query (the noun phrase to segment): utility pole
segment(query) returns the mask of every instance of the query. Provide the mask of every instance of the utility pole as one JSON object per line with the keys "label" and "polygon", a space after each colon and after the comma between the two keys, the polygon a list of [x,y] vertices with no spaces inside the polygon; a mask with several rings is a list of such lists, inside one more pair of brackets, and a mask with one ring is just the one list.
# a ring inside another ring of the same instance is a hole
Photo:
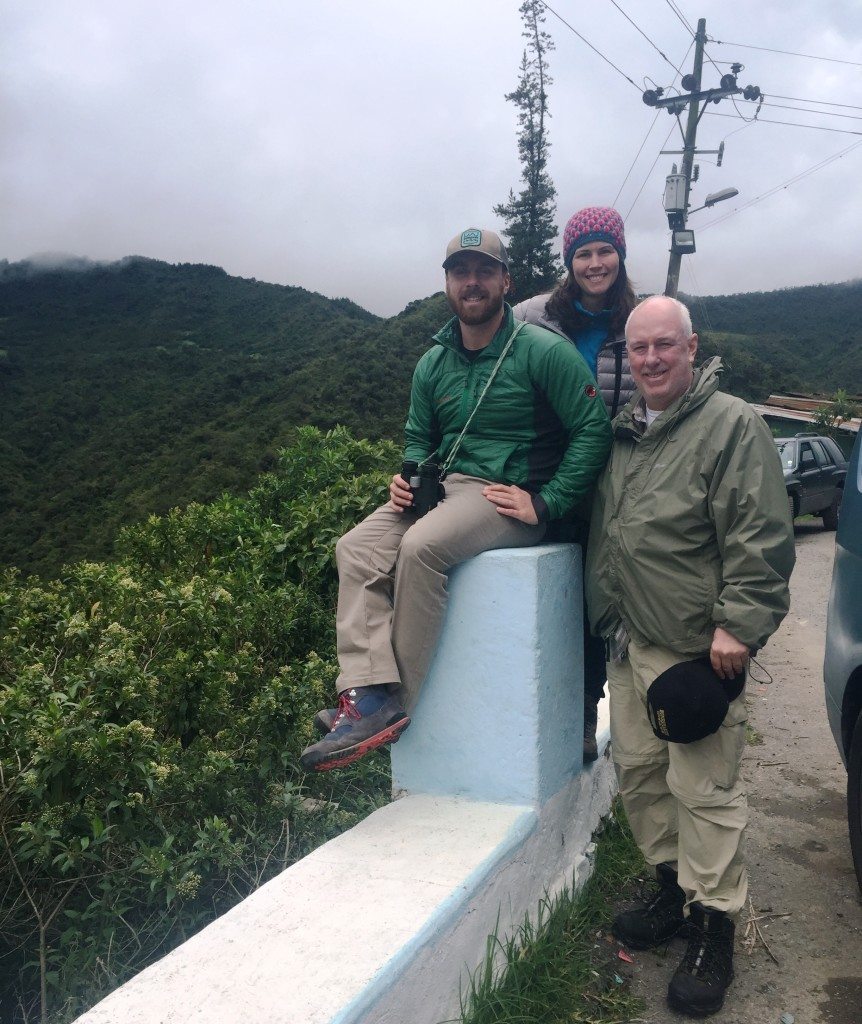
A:
{"label": "utility pole", "polygon": [[[689,210],[689,199],[692,182],[697,181],[698,169],[694,163],[696,152],[718,153],[717,166],[721,166],[724,147],[723,142],[718,150],[696,150],[697,127],[709,102],[718,103],[724,98],[738,94],[749,100],[762,99],[759,87],[750,85],[741,89],[737,84],[737,77],[743,65],[733,64],[730,73],[721,76],[719,88],[702,90],[702,74],[704,51],[706,40],[706,19],[699,19],[696,33],[693,71],[682,78],[681,85],[687,92],[679,95],[663,97],[663,88],[646,90],[643,95],[643,102],[649,106],[664,107],[679,120],[682,112],[688,108],[687,121],[683,135],[683,149],[661,152],[681,154],[682,158],[680,172],[674,165],[672,174],[667,177],[664,201],[664,206],[671,232],[671,245],[665,293],[673,298],[677,295],[682,256],[695,252],[694,232],[686,228]],[[738,194],[738,190],[729,188],[707,197],[701,209]]]}
{"label": "utility pole", "polygon": [[[685,229],[686,224],[692,173],[694,164],[696,135],[699,119],[699,101],[697,97],[701,89],[703,56],[703,51],[706,40],[706,19],[699,19],[696,32],[694,63],[690,88],[692,94],[689,103],[688,115],[683,147],[681,171],[683,182],[682,210],[674,213],[674,219],[671,223],[671,213],[668,214],[669,225],[673,233]],[[673,235],[665,291],[665,295],[673,297],[677,295],[683,250],[681,246],[674,244]]]}

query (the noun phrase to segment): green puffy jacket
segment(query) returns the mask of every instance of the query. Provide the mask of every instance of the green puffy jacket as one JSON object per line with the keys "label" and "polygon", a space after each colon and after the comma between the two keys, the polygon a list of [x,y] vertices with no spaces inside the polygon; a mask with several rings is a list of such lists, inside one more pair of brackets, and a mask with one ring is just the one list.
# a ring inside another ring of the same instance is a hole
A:
{"label": "green puffy jacket", "polygon": [[614,445],[595,497],[586,570],[588,606],[593,632],[609,638],[622,621],[636,642],[659,645],[684,654],[700,655],[710,648],[715,627],[720,625],[752,649],[759,649],[779,625],[789,607],[788,581],[796,556],[782,472],[771,434],[762,419],[742,400],[717,391],[721,361],[714,359],[696,371],[692,387],[646,430],[639,392],[614,421]]}
{"label": "green puffy jacket", "polygon": [[[587,365],[571,343],[543,329],[528,324],[520,330],[469,427],[450,471],[521,487],[534,495],[534,505],[541,520],[560,518],[586,497],[606,460],[611,441],[610,422]],[[462,348],[457,317],[452,319],[434,338],[436,345],[421,357],[414,373],[407,424],[404,458],[421,462],[434,453],[442,463],[458,437],[516,323],[507,304],[503,323],[489,345],[470,360]]]}

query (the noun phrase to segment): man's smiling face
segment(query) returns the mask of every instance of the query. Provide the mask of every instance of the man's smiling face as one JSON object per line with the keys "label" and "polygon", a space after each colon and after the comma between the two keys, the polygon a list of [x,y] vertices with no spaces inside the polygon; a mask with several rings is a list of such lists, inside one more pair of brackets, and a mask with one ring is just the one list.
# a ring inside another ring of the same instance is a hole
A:
{"label": "man's smiling face", "polygon": [[486,323],[500,315],[503,307],[504,297],[510,285],[510,277],[501,263],[480,253],[462,253],[453,258],[446,272],[446,295],[451,309],[462,323],[473,326]]}
{"label": "man's smiling face", "polygon": [[694,358],[697,350],[697,335],[688,333],[682,319],[679,307],[671,300],[664,297],[652,297],[637,307],[631,315],[626,327],[627,347],[633,378],[644,397],[648,408],[655,411],[663,411],[686,392],[692,383]]}

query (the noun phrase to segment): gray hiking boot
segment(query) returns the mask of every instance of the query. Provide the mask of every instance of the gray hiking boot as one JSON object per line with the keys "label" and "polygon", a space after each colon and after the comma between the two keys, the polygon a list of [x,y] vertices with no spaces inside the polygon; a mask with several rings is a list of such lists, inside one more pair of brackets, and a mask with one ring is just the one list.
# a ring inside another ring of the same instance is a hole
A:
{"label": "gray hiking boot", "polygon": [[[377,747],[396,741],[411,722],[397,696],[390,695],[386,686],[355,687],[341,694],[337,711],[331,728],[321,740],[305,749],[300,758],[301,766],[308,771],[328,771],[351,763]],[[331,709],[327,709],[315,716],[315,727],[319,729]]]}
{"label": "gray hiking boot", "polygon": [[331,731],[338,715],[338,708],[328,708],[318,711],[315,715],[313,721],[313,727],[320,735],[324,736]]}
{"label": "gray hiking boot", "polygon": [[[313,726],[315,730],[319,735],[324,736],[328,734],[333,728],[338,715],[338,708],[328,708],[320,710],[316,713],[313,719]],[[400,737],[400,734],[390,742],[396,743]]]}

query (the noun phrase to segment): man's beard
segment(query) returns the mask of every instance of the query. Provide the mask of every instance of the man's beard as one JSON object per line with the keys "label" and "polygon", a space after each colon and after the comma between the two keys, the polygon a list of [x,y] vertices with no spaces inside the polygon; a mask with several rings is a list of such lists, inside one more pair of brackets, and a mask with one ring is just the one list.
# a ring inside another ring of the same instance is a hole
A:
{"label": "man's beard", "polygon": [[495,305],[493,297],[489,296],[484,303],[475,307],[464,308],[464,300],[448,298],[449,306],[461,322],[469,326],[478,326],[490,322],[501,315],[504,304],[503,295]]}

